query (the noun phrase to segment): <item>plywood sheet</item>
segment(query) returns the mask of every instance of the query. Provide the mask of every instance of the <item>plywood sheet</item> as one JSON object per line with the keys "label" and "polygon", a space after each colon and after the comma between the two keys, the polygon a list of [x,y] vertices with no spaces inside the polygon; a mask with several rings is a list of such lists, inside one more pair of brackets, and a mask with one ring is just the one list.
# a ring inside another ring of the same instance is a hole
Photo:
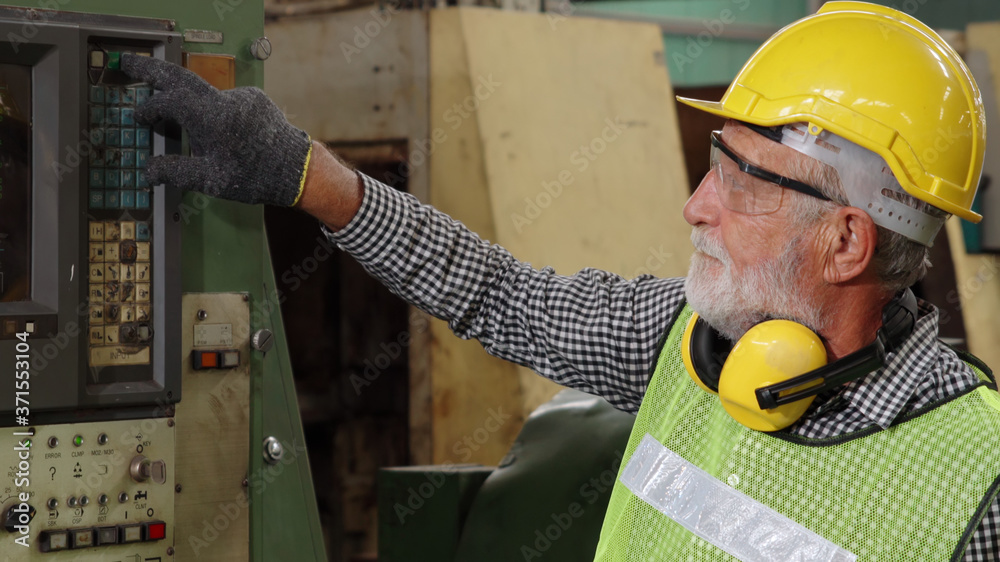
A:
{"label": "plywood sheet", "polygon": [[[680,214],[688,189],[671,89],[664,65],[660,32],[652,25],[561,17],[554,14],[525,14],[475,8],[431,11],[431,131],[442,130],[449,139],[436,145],[431,168],[431,203],[467,224],[480,235],[511,250],[515,256],[538,267],[551,266],[568,275],[584,267],[597,267],[632,277],[645,272],[667,277],[685,274],[689,255],[689,229]],[[552,396],[559,388],[526,369],[516,368],[520,388],[509,388],[511,366],[497,363],[474,345],[445,336],[443,324],[433,352],[436,453],[444,454],[487,404],[520,400],[522,416]],[[477,456],[471,462],[487,462],[507,449],[506,436],[498,435],[486,455]]]}
{"label": "plywood sheet", "polygon": [[632,277],[661,244],[673,255],[656,273],[675,276],[686,272],[689,228],[679,213],[687,197],[687,185],[671,88],[664,64],[661,32],[653,25],[580,18],[564,19],[555,14],[524,14],[482,9],[467,9],[460,11],[467,44],[470,85],[479,99],[477,115],[497,240],[521,259],[568,274],[588,265]]}
{"label": "plywood sheet", "polygon": [[[1000,363],[1000,349],[997,345],[1000,339],[1000,260],[997,256],[989,254],[970,255],[966,252],[959,219],[953,217],[947,222],[948,235],[956,273],[957,295],[945,295],[949,299],[959,299],[970,351],[982,359],[995,370]],[[1000,92],[1000,23],[969,24],[966,36],[968,51],[985,53],[989,60],[993,92]],[[996,167],[997,129],[991,119],[988,125],[989,137],[984,172],[994,177],[992,189],[993,197],[997,198],[1000,193],[998,186],[999,175],[990,171]],[[987,117],[999,115],[996,98],[984,99],[984,103],[993,105],[987,108]],[[990,216],[985,212],[984,220],[991,226],[1000,224],[1000,216]],[[988,203],[986,207],[1000,208],[1000,200],[992,204]]]}
{"label": "plywood sheet", "polygon": [[956,298],[960,304],[969,350],[993,369],[997,369],[1000,364],[1000,348],[997,344],[1000,340],[1000,267],[1000,259],[994,254],[967,254],[961,230],[960,218],[952,217],[948,221],[946,226],[955,270],[957,294],[948,294],[943,297],[954,303]]}
{"label": "plywood sheet", "polygon": [[[520,383],[515,365],[490,357],[477,342],[461,340],[453,336],[444,321],[433,321],[430,325],[428,343],[432,413],[432,462],[436,464],[470,462],[488,465],[496,464],[506,453],[521,427],[523,415]],[[475,96],[475,85],[469,75],[467,38],[462,25],[461,10],[437,10],[431,12],[431,31],[429,35],[430,71],[430,134],[427,142],[430,164],[430,204],[458,219],[484,239],[497,240],[485,166],[480,127],[475,110],[467,110]],[[490,412],[498,414],[505,421],[498,425]]]}

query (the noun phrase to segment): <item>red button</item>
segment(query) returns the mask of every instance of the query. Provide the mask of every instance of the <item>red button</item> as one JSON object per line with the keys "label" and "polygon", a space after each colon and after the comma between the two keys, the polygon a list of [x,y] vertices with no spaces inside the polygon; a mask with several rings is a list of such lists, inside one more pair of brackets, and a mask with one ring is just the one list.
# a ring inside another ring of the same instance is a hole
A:
{"label": "red button", "polygon": [[215,351],[207,351],[195,350],[192,355],[193,367],[196,370],[215,368],[219,368],[219,353]]}
{"label": "red button", "polygon": [[149,541],[156,540],[160,540],[165,538],[165,526],[167,525],[163,522],[156,522],[146,524],[146,536],[145,540]]}
{"label": "red button", "polygon": [[213,352],[203,353],[201,357],[202,361],[201,360],[202,367],[207,368],[213,368],[218,366],[218,354]]}

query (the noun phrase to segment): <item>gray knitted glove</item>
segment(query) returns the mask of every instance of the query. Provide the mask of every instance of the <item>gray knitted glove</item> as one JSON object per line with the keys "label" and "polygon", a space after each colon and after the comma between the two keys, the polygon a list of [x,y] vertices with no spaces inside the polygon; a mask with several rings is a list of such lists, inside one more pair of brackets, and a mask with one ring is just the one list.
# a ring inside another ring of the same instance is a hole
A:
{"label": "gray knitted glove", "polygon": [[248,87],[219,91],[195,74],[177,65],[149,57],[126,54],[121,57],[121,69],[132,78],[150,83],[158,92],[135,110],[135,120],[148,125],[163,120],[172,120],[187,130],[192,156],[169,155],[152,157],[145,172],[151,186],[160,183],[201,192],[213,196],[251,204],[263,203],[286,206],[294,206],[300,196],[311,151],[311,140],[305,132],[289,124],[279,109],[260,89]]}

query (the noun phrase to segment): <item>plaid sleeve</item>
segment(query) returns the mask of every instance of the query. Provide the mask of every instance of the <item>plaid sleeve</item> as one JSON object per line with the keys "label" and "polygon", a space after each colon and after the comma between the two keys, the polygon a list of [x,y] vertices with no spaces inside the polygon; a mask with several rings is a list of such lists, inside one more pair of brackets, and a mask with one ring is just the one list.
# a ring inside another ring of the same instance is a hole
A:
{"label": "plaid sleeve", "polygon": [[363,175],[364,199],[358,214],[342,230],[326,233],[330,240],[357,259],[368,272],[401,298],[434,316],[446,320],[455,334],[464,339],[476,338],[491,355],[523,365],[560,384],[602,396],[618,409],[636,413],[646,388],[650,368],[659,353],[657,345],[669,319],[683,300],[683,279],[662,279],[647,275],[628,280],[608,272],[588,268],[568,277],[556,274],[552,268],[537,269],[515,259],[506,249],[481,239],[457,221],[410,196]]}
{"label": "plaid sleeve", "polygon": [[1000,527],[1000,498],[995,498],[984,517],[977,530],[973,535],[963,557],[963,562],[995,562],[1000,559],[1000,535],[998,531]]}

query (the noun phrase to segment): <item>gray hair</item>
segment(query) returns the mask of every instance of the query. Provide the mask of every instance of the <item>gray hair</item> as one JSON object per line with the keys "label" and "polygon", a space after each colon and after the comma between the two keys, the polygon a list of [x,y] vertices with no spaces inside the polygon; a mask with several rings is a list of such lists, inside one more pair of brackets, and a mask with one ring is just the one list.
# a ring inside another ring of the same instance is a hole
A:
{"label": "gray hair", "polygon": [[[928,247],[876,224],[877,234],[877,243],[873,259],[876,274],[883,288],[894,293],[911,286],[923,278],[931,265]],[[850,206],[837,171],[830,165],[808,158],[797,158],[789,161],[792,175],[817,189],[833,201],[826,201],[805,195],[793,196],[793,216],[797,226],[803,227],[810,226],[840,206]],[[943,212],[921,201],[911,198],[906,203],[928,213],[946,215]]]}

